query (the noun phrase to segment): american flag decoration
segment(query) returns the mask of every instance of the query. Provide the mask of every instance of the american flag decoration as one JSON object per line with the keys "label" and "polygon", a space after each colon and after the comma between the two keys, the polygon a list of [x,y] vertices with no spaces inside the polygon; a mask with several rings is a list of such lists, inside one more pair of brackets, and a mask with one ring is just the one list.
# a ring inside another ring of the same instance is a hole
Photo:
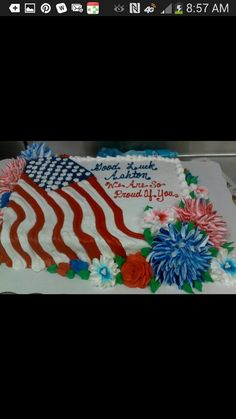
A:
{"label": "american flag decoration", "polygon": [[15,269],[28,268],[38,271],[45,269],[52,265],[76,259],[80,259],[89,262],[95,258],[100,258],[101,254],[118,255],[125,257],[127,253],[125,243],[131,243],[133,248],[139,249],[143,247],[143,235],[130,230],[125,224],[122,210],[109,196],[93,174],[68,156],[51,156],[28,161],[24,171],[11,196],[8,206],[4,210],[3,221],[0,228],[0,262]]}

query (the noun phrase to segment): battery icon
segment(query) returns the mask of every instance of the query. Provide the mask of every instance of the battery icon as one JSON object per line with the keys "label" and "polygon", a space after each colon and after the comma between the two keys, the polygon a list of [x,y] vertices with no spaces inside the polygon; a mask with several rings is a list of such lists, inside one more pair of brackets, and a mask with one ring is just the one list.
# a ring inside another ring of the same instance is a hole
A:
{"label": "battery icon", "polygon": [[183,15],[183,4],[178,2],[178,3],[175,4],[174,14],[177,15]]}

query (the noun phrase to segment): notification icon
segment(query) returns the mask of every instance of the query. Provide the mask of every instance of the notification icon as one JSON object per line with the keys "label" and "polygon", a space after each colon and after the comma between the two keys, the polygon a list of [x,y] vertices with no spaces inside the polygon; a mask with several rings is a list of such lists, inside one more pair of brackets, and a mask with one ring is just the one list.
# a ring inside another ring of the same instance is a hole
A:
{"label": "notification icon", "polygon": [[87,14],[95,15],[99,14],[99,2],[88,2],[87,5]]}

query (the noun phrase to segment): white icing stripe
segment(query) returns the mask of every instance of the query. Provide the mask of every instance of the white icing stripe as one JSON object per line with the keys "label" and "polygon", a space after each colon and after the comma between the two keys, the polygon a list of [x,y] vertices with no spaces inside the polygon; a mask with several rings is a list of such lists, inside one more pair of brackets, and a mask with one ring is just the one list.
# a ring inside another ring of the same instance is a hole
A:
{"label": "white icing stripe", "polygon": [[64,254],[58,251],[55,246],[52,240],[54,228],[57,223],[57,218],[52,208],[42,196],[33,188],[29,185],[23,181],[21,181],[21,185],[27,193],[28,193],[36,200],[40,207],[43,211],[45,219],[44,225],[38,236],[39,242],[41,246],[47,253],[51,255],[57,264],[64,262],[69,262],[69,258]]}
{"label": "white icing stripe", "polygon": [[45,269],[45,263],[40,257],[32,248],[29,242],[28,238],[28,234],[34,226],[36,222],[36,217],[35,213],[27,201],[17,193],[12,193],[11,200],[17,203],[25,211],[26,217],[24,221],[19,225],[18,230],[18,236],[21,246],[26,253],[31,257],[32,263],[32,270],[37,272],[41,270]]}
{"label": "white icing stripe", "polygon": [[100,206],[102,208],[105,215],[107,227],[109,232],[114,236],[118,238],[122,244],[127,253],[131,253],[130,252],[134,253],[146,246],[148,244],[143,240],[136,239],[127,235],[117,228],[116,224],[114,214],[112,210],[109,206],[92,186],[88,183],[86,183],[86,187],[83,187],[83,181],[80,185]]}
{"label": "white icing stripe", "polygon": [[[90,262],[90,261],[83,247],[74,232],[73,225],[74,218],[74,214],[69,205],[65,199],[54,192],[50,192],[50,195],[54,200],[60,207],[65,215],[65,218],[63,227],[61,233],[63,239],[65,244],[77,254],[78,258],[79,258],[84,261]],[[67,192],[69,188],[67,188],[63,191]]]}
{"label": "white icing stripe", "polygon": [[1,234],[1,241],[3,246],[13,263],[13,269],[17,270],[26,268],[26,262],[21,256],[14,248],[11,242],[10,236],[11,228],[15,221],[16,221],[17,217],[16,213],[11,208],[7,208],[5,211],[4,216],[4,221]]}
{"label": "white icing stripe", "polygon": [[[93,212],[86,200],[78,193],[73,189],[72,188],[68,188],[64,190],[78,202],[83,212],[83,218],[81,226],[82,230],[86,233],[93,237],[98,247],[101,251],[102,254],[107,255],[114,256],[114,255],[104,239],[100,236],[96,228],[95,217]],[[88,185],[88,183],[86,183],[86,188]],[[80,182],[80,187],[83,187],[82,186]]]}

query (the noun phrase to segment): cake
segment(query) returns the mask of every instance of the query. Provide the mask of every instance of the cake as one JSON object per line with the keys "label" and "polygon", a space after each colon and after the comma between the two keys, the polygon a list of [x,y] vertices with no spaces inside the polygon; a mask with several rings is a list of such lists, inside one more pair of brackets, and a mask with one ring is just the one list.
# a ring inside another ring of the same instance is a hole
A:
{"label": "cake", "polygon": [[83,157],[67,155],[56,155],[44,144],[33,144],[16,159],[11,160],[0,174],[0,262],[9,268],[17,270],[30,269],[37,272],[45,270],[49,273],[61,275],[68,279],[92,281],[94,285],[103,288],[122,285],[134,288],[149,288],[154,294],[162,284],[178,286],[181,290],[191,293],[195,290],[201,291],[204,283],[222,280],[232,282],[236,275],[236,259],[232,243],[227,242],[228,235],[227,226],[223,219],[214,209],[207,189],[198,185],[198,178],[184,169],[179,159],[154,155],[146,156],[133,153],[111,157]]}

